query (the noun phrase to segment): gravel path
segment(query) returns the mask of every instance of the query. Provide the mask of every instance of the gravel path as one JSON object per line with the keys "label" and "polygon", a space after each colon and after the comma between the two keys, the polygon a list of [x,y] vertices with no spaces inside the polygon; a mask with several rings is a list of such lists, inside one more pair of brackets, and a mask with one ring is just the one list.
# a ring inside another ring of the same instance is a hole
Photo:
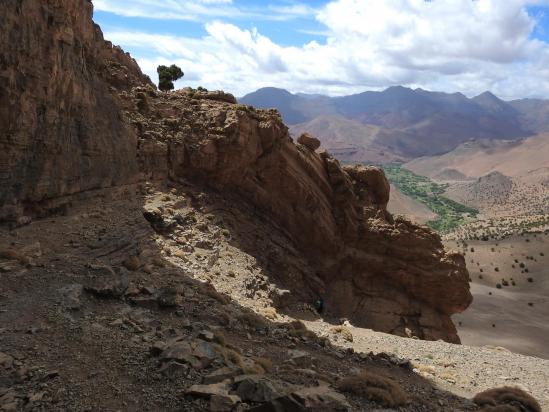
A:
{"label": "gravel path", "polygon": [[340,345],[353,348],[357,352],[391,353],[410,360],[418,372],[441,388],[462,396],[471,397],[483,390],[503,386],[517,386],[528,391],[537,398],[544,410],[549,410],[549,360],[515,354],[503,348],[486,346],[478,347],[451,344],[440,341],[433,342],[404,338],[350,326],[349,327],[353,335],[353,343],[347,342],[331,333],[332,325],[321,321],[306,322],[309,328],[322,335],[335,338]]}

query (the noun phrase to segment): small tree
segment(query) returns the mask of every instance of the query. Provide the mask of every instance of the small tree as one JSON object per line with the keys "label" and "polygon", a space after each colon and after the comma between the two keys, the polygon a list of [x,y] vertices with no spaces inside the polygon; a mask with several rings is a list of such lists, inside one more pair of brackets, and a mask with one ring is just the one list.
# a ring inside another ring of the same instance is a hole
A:
{"label": "small tree", "polygon": [[167,91],[175,89],[173,83],[183,77],[184,75],[183,71],[178,66],[174,65],[168,66],[161,65],[157,67],[157,71],[159,78],[159,89],[162,91]]}

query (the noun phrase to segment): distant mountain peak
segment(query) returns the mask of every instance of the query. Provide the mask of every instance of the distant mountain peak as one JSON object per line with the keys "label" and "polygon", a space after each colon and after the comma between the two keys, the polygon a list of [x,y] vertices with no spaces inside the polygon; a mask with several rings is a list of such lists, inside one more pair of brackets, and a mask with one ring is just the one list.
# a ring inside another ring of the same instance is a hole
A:
{"label": "distant mountain peak", "polygon": [[287,90],[282,88],[270,87],[263,87],[250,94],[254,94],[273,93],[277,93],[287,95],[293,95],[292,93]]}
{"label": "distant mountain peak", "polygon": [[490,91],[486,91],[473,98],[473,100],[489,100],[493,101],[504,102]]}

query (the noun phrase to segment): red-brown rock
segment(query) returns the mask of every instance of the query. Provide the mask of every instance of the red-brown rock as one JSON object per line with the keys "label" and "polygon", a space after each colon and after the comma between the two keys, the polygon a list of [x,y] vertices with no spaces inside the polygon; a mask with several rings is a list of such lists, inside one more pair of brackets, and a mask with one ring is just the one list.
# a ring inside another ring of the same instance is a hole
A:
{"label": "red-brown rock", "polygon": [[299,139],[309,150],[294,144],[277,111],[256,110],[236,103],[231,95],[220,92],[201,92],[196,95],[186,92],[158,93],[130,56],[103,40],[101,32],[91,21],[92,7],[88,0],[4,0],[0,4],[4,36],[0,40],[0,220],[44,214],[70,202],[74,196],[99,188],[122,186],[144,180],[186,179],[207,184],[224,192],[237,193],[275,223],[299,248],[320,281],[284,285],[304,295],[323,297],[329,314],[350,318],[354,324],[403,335],[408,328],[418,337],[458,342],[458,337],[449,316],[465,309],[472,300],[463,256],[445,253],[439,235],[401,219],[394,220],[385,208],[389,198],[389,185],[382,171],[376,168],[359,166],[344,168],[326,152],[317,153],[318,143],[314,138]]}

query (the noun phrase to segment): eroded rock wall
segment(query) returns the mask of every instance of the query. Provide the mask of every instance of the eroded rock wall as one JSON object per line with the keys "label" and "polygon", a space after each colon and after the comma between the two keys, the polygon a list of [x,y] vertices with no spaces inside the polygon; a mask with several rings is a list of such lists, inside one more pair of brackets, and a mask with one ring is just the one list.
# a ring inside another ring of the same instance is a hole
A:
{"label": "eroded rock wall", "polygon": [[134,61],[120,49],[103,40],[101,30],[92,21],[93,4],[87,0],[3,0],[0,4],[0,160],[0,219],[38,213],[54,206],[55,199],[88,190],[123,184],[136,180],[138,176],[135,138],[122,120],[112,88],[127,88],[148,82]]}

